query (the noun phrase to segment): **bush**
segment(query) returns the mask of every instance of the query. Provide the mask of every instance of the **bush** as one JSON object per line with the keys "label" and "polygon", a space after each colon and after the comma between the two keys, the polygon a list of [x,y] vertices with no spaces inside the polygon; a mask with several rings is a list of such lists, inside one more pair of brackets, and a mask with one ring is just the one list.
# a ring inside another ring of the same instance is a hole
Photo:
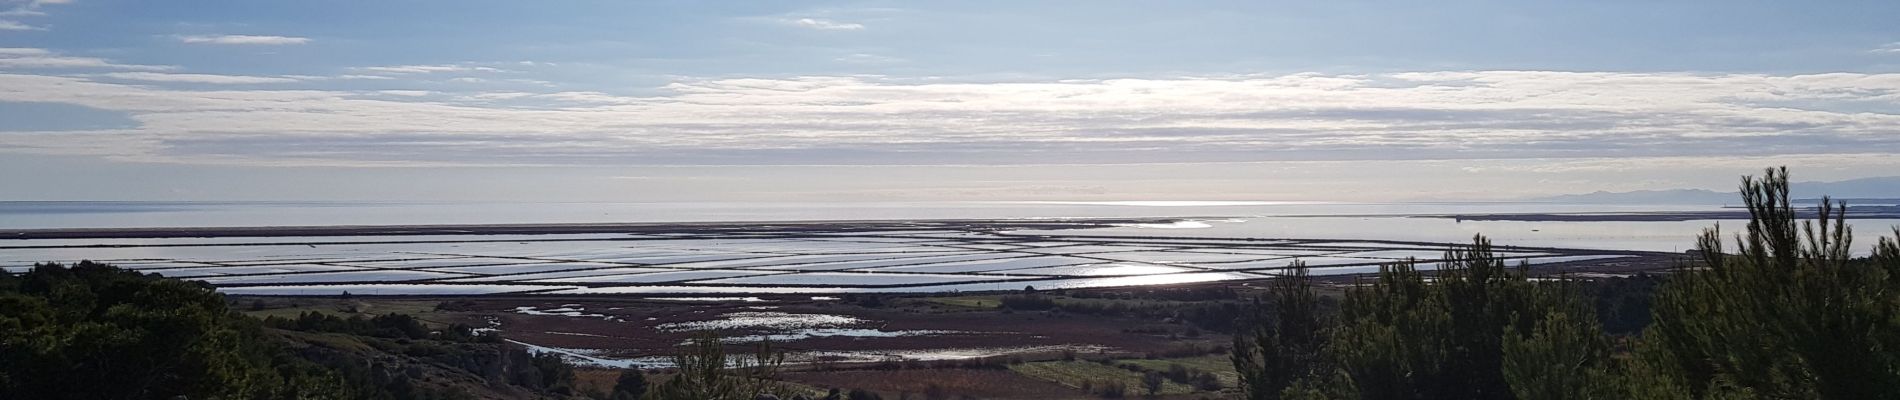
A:
{"label": "bush", "polygon": [[1166,381],[1162,374],[1152,371],[1143,374],[1141,378],[1141,383],[1149,395],[1158,395]]}
{"label": "bush", "polygon": [[1198,389],[1204,391],[1216,391],[1221,390],[1223,386],[1217,376],[1213,373],[1203,371],[1195,376],[1192,385]]}
{"label": "bush", "polygon": [[1056,302],[1048,297],[1034,294],[1027,294],[1023,295],[1007,295],[1000,298],[999,308],[1010,310],[1029,311],[1039,311],[1048,310],[1056,308]]}
{"label": "bush", "polygon": [[1191,380],[1194,374],[1187,368],[1179,364],[1170,364],[1164,376],[1169,380],[1185,384],[1191,384]]}
{"label": "bush", "polygon": [[649,387],[649,383],[642,371],[636,368],[621,370],[608,400],[637,400],[642,398],[646,393]]}
{"label": "bush", "polygon": [[875,393],[861,389],[853,389],[844,397],[849,400],[882,400],[881,396]]}
{"label": "bush", "polygon": [[1119,381],[1105,381],[1100,384],[1094,386],[1099,390],[1098,394],[1104,398],[1125,398],[1127,389],[1126,384]]}

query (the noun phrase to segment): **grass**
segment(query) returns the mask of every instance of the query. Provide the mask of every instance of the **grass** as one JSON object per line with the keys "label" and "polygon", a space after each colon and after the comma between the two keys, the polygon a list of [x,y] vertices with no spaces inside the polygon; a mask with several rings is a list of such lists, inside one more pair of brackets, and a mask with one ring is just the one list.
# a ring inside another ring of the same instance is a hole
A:
{"label": "grass", "polygon": [[[1063,296],[1048,296],[1059,305],[1081,304],[1096,305],[1106,305],[1121,304],[1133,307],[1156,307],[1196,303],[1200,302],[1145,299],[1112,299],[1090,298],[1075,298]],[[927,297],[918,300],[925,302],[957,307],[988,309],[996,309],[1000,304],[1001,295],[972,295],[970,296]]]}
{"label": "grass", "polygon": [[921,299],[926,302],[958,307],[970,308],[993,309],[997,307],[1000,303],[1000,295],[982,295],[978,296],[930,297]]}
{"label": "grass", "polygon": [[374,352],[374,348],[363,342],[362,338],[350,335],[327,333],[301,332],[294,331],[276,331],[280,334],[309,344],[361,354],[368,354]]}
{"label": "grass", "polygon": [[1077,393],[1071,388],[1002,369],[907,369],[903,370],[843,370],[794,372],[780,375],[784,378],[817,387],[859,388],[878,392],[888,399],[894,399],[905,393],[911,394],[913,399],[920,399],[934,387],[943,394],[952,398],[1076,398]]}
{"label": "grass", "polygon": [[[242,298],[233,306],[245,314],[259,319],[274,316],[293,320],[306,311],[345,317],[360,315],[366,317],[394,313],[407,314],[428,322],[436,322],[428,316],[438,312],[435,308],[439,301],[414,300],[311,298]],[[262,302],[265,308],[257,310],[252,309],[254,301]]]}
{"label": "grass", "polygon": [[1215,374],[1224,387],[1234,387],[1238,385],[1238,376],[1233,367],[1231,359],[1225,355],[1210,355],[1206,356],[1169,359],[1139,359],[1117,360],[1117,364],[1132,364],[1159,371],[1167,371],[1171,365],[1181,365],[1185,367],[1203,370]]}
{"label": "grass", "polygon": [[[1010,366],[1011,370],[1024,375],[1053,382],[1073,388],[1080,388],[1087,382],[1118,381],[1126,385],[1130,396],[1147,393],[1141,382],[1142,374],[1112,366],[1086,361],[1051,361],[1018,364]],[[1194,392],[1193,387],[1170,381],[1164,383],[1159,394],[1189,394]]]}

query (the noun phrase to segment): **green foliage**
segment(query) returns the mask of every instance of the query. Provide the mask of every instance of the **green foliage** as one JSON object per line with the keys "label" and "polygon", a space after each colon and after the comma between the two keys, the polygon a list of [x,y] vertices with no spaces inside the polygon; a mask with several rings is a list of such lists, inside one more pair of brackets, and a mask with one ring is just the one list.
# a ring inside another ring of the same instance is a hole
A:
{"label": "green foliage", "polygon": [[[199,283],[168,279],[84,261],[71,267],[45,263],[20,276],[0,276],[0,399],[173,399],[449,399],[473,397],[461,388],[414,379],[412,366],[385,355],[401,355],[479,375],[484,367],[513,372],[507,381],[541,393],[565,393],[573,378],[571,368],[555,357],[529,358],[525,352],[483,342],[493,338],[472,336],[464,326],[432,332],[414,318],[402,315],[344,319],[314,313],[266,322],[229,310],[223,296]],[[316,341],[320,336],[286,331],[322,332],[321,340],[355,344],[363,354],[325,344],[288,339],[293,335]]]}
{"label": "green foliage", "polygon": [[1162,374],[1154,371],[1148,371],[1141,375],[1141,382],[1148,395],[1152,396],[1160,393],[1166,382]]}
{"label": "green foliage", "polygon": [[609,400],[636,400],[645,395],[650,386],[644,373],[638,369],[625,369],[619,374],[612,392],[608,397]]}
{"label": "green foliage", "polygon": [[[1744,179],[1742,193],[1751,217],[1746,233],[1735,238],[1731,253],[1726,253],[1719,229],[1711,229],[1700,238],[1702,266],[1678,268],[1667,280],[1644,277],[1583,286],[1571,281],[1530,281],[1522,268],[1510,270],[1491,253],[1488,241],[1478,236],[1472,246],[1454,249],[1430,278],[1410,262],[1382,266],[1375,282],[1346,292],[1336,322],[1305,316],[1304,296],[1310,296],[1302,274],[1293,274],[1273,286],[1274,313],[1263,315],[1249,334],[1236,339],[1235,364],[1249,399],[1853,399],[1890,398],[1900,391],[1900,259],[1900,240],[1880,238],[1870,258],[1852,259],[1844,206],[1824,199],[1814,221],[1799,221],[1790,202],[1785,168]],[[1323,323],[1318,356],[1307,358],[1302,342],[1285,337],[1316,321]]]}
{"label": "green foliage", "polygon": [[412,316],[404,314],[385,314],[365,319],[361,314],[344,318],[320,312],[308,311],[300,314],[295,320],[273,316],[263,319],[263,324],[271,328],[312,332],[325,332],[394,339],[431,339],[455,342],[476,342],[495,343],[500,341],[500,337],[492,333],[476,334],[471,327],[458,324],[439,331],[431,329]]}
{"label": "green foliage", "polygon": [[1614,377],[1608,368],[1610,345],[1600,326],[1593,319],[1575,317],[1563,312],[1553,312],[1538,323],[1529,337],[1506,333],[1503,343],[1503,373],[1516,398],[1530,400],[1583,399],[1612,399],[1623,398],[1614,392]]}
{"label": "green foliage", "polygon": [[772,394],[785,398],[792,390],[774,379],[784,360],[784,354],[774,348],[769,340],[759,342],[751,354],[728,355],[718,337],[708,334],[695,337],[672,357],[679,373],[671,379],[653,388],[645,396],[652,400],[751,400],[762,394]]}
{"label": "green foliage", "polygon": [[[1341,325],[1333,331],[1331,353],[1351,388],[1365,398],[1512,399],[1517,391],[1538,391],[1530,386],[1547,384],[1548,372],[1525,371],[1508,378],[1504,368],[1508,359],[1521,364],[1536,362],[1535,357],[1558,356],[1534,351],[1556,345],[1543,342],[1562,338],[1556,334],[1576,329],[1590,329],[1593,335],[1601,335],[1593,309],[1585,306],[1563,282],[1534,283],[1526,279],[1523,268],[1509,269],[1492,251],[1489,241],[1480,235],[1471,246],[1451,249],[1429,283],[1413,262],[1384,265],[1374,286],[1348,291],[1341,313]],[[1505,345],[1507,340],[1515,346],[1508,358]],[[1587,368],[1601,364],[1593,362],[1572,367]],[[1545,329],[1545,336],[1536,336],[1539,328]]]}
{"label": "green foliage", "polygon": [[1900,267],[1892,239],[1881,239],[1871,259],[1850,260],[1851,232],[1843,223],[1845,206],[1823,199],[1815,221],[1799,221],[1789,199],[1786,169],[1770,169],[1763,178],[1745,178],[1741,188],[1751,219],[1744,234],[1736,237],[1731,248],[1724,244],[1718,227],[1706,231],[1698,243],[1706,270],[1682,271],[1662,288],[1655,300],[1655,324],[1643,336],[1647,345],[1638,350],[1638,368],[1658,375],[1634,380],[1631,393],[1661,393],[1676,398],[1858,399],[1887,397],[1900,392],[1900,335]]}
{"label": "green foliage", "polygon": [[[1262,322],[1251,332],[1233,337],[1235,343],[1232,358],[1242,386],[1251,400],[1279,399],[1281,391],[1299,380],[1314,376],[1316,371],[1322,370],[1320,352],[1325,344],[1316,297],[1312,292],[1308,269],[1303,262],[1295,261],[1287,268],[1285,276],[1272,284],[1272,314],[1256,314],[1254,320]],[[1269,309],[1260,305],[1263,301],[1255,300],[1257,313]]]}
{"label": "green foliage", "polygon": [[337,376],[307,362],[296,362],[266,338],[257,323],[228,310],[221,296],[202,284],[158,278],[87,261],[69,267],[42,263],[0,291],[0,398],[106,398],[123,399],[187,397],[194,398],[351,398],[347,385]]}
{"label": "green foliage", "polygon": [[844,397],[848,400],[882,400],[882,397],[876,393],[862,389],[851,389]]}
{"label": "green foliage", "polygon": [[1052,298],[1031,293],[1020,295],[1008,295],[1002,296],[999,300],[998,308],[1008,310],[1039,311],[1053,309],[1057,307],[1056,303]]}

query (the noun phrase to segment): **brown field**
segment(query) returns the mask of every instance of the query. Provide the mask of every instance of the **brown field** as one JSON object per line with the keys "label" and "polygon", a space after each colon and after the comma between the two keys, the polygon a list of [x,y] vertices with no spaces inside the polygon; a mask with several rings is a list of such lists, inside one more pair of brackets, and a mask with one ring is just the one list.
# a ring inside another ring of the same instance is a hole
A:
{"label": "brown field", "polygon": [[[777,342],[775,347],[795,355],[780,375],[786,382],[818,392],[831,388],[872,390],[887,398],[969,398],[1038,399],[1099,398],[1102,385],[1112,381],[1127,384],[1127,397],[1142,397],[1139,369],[1164,371],[1175,365],[1215,374],[1222,389],[1211,392],[1173,381],[1165,384],[1161,398],[1224,398],[1232,393],[1237,382],[1223,349],[1232,339],[1224,333],[1201,330],[1174,318],[1099,315],[1057,311],[1014,311],[999,309],[1002,294],[866,295],[814,301],[810,295],[758,295],[760,301],[673,301],[621,296],[281,297],[232,296],[233,307],[252,315],[293,318],[304,311],[346,316],[406,313],[438,327],[457,324],[498,329],[505,339],[541,346],[578,350],[596,359],[578,359],[576,389],[588,392],[610,392],[620,369],[602,367],[598,360],[659,360],[674,353],[682,342],[707,333],[723,337],[785,333],[788,328],[730,327],[701,331],[665,329],[670,324],[699,323],[730,318],[729,314],[766,313],[797,320],[830,318],[849,322],[831,328],[884,332],[928,331],[936,333],[912,336],[815,336]],[[1226,302],[1241,302],[1261,292],[1257,282],[1214,282],[1163,287],[1113,288],[1042,293],[1064,308],[1123,306],[1153,311],[1180,309],[1208,303],[1170,299],[1169,294],[1191,293],[1212,288],[1232,289]],[[1661,260],[1645,258],[1573,269],[1608,274],[1656,270]],[[1332,297],[1361,277],[1321,277],[1322,296]],[[575,315],[534,315],[520,311],[525,306],[540,312],[563,309]],[[869,358],[816,357],[812,354],[886,355]],[[650,381],[662,381],[668,372],[663,367],[651,369]],[[980,350],[933,358],[946,350]],[[731,351],[741,352],[751,345],[733,344]]]}
{"label": "brown field", "polygon": [[877,392],[883,397],[893,399],[907,393],[914,399],[924,399],[928,393],[941,393],[948,398],[1019,399],[1056,399],[1093,397],[1067,387],[1017,374],[1009,370],[991,369],[924,369],[920,370],[892,370],[810,371],[785,373],[783,379],[817,387],[858,388]]}

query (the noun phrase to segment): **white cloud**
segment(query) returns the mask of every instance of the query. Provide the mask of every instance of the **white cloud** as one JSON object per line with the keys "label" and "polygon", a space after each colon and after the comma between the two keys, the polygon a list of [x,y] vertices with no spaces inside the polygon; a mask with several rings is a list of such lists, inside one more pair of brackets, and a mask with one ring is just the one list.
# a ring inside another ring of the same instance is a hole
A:
{"label": "white cloud", "polygon": [[1892,42],[1868,51],[1869,53],[1882,54],[1900,54],[1900,42]]}
{"label": "white cloud", "polygon": [[301,37],[273,36],[260,35],[188,35],[177,37],[182,43],[197,44],[240,45],[296,45],[309,43],[312,39]]}
{"label": "white cloud", "polygon": [[158,82],[200,83],[213,84],[256,84],[297,82],[299,79],[288,77],[252,76],[236,75],[194,74],[142,72],[120,72],[101,74],[101,76],[119,79]]}
{"label": "white cloud", "polygon": [[[1451,71],[1372,75],[1299,74],[1204,78],[1080,80],[998,83],[851,77],[750,78],[683,80],[661,88],[655,97],[608,93],[511,91],[423,97],[362,96],[363,92],[300,90],[182,90],[100,82],[82,77],[0,74],[0,101],[61,102],[130,113],[141,124],[139,157],[187,161],[212,156],[268,163],[278,159],[327,160],[338,163],[653,164],[755,163],[778,164],[990,163],[995,164],[1152,163],[1268,160],[1449,159],[1795,155],[1900,152],[1900,115],[1860,111],[1900,109],[1900,74],[1830,74],[1794,75],[1514,71]],[[4,49],[0,56],[46,56],[33,49]]]}
{"label": "white cloud", "polygon": [[123,64],[115,63],[104,59],[89,57],[76,57],[61,55],[44,49],[30,48],[0,48],[0,69],[68,69],[83,68],[158,71],[176,69],[172,66]]}
{"label": "white cloud", "polygon": [[411,97],[420,97],[432,95],[434,92],[423,90],[381,90],[379,93],[396,96]]}
{"label": "white cloud", "polygon": [[841,62],[857,64],[889,64],[902,63],[908,61],[902,58],[893,57],[864,53],[855,53],[836,58],[835,60]]}
{"label": "white cloud", "polygon": [[410,65],[388,66],[358,67],[357,70],[376,73],[393,74],[417,74],[463,72],[503,72],[503,70],[490,67],[448,64],[440,65]]}
{"label": "white cloud", "polygon": [[40,30],[46,30],[45,28],[28,25],[16,21],[0,20],[0,31],[17,31]]}
{"label": "white cloud", "polygon": [[311,75],[283,75],[284,77],[302,80],[312,81],[323,80],[391,80],[396,79],[388,76],[370,75],[360,75],[346,74],[344,75],[323,76]]}
{"label": "white cloud", "polygon": [[[44,5],[53,4],[68,4],[72,2],[68,0],[38,0],[34,1],[0,1],[0,5],[12,5],[13,7],[0,12],[0,17],[36,17],[48,15],[47,13],[40,10]],[[42,28],[28,27],[24,29],[14,29],[0,28],[0,30],[45,30]],[[0,21],[0,26],[6,26],[9,24],[18,24],[18,22],[12,21]]]}
{"label": "white cloud", "polygon": [[803,28],[821,30],[848,31],[862,30],[866,28],[864,24],[840,22],[825,19],[809,18],[783,19],[782,21],[787,24]]}

